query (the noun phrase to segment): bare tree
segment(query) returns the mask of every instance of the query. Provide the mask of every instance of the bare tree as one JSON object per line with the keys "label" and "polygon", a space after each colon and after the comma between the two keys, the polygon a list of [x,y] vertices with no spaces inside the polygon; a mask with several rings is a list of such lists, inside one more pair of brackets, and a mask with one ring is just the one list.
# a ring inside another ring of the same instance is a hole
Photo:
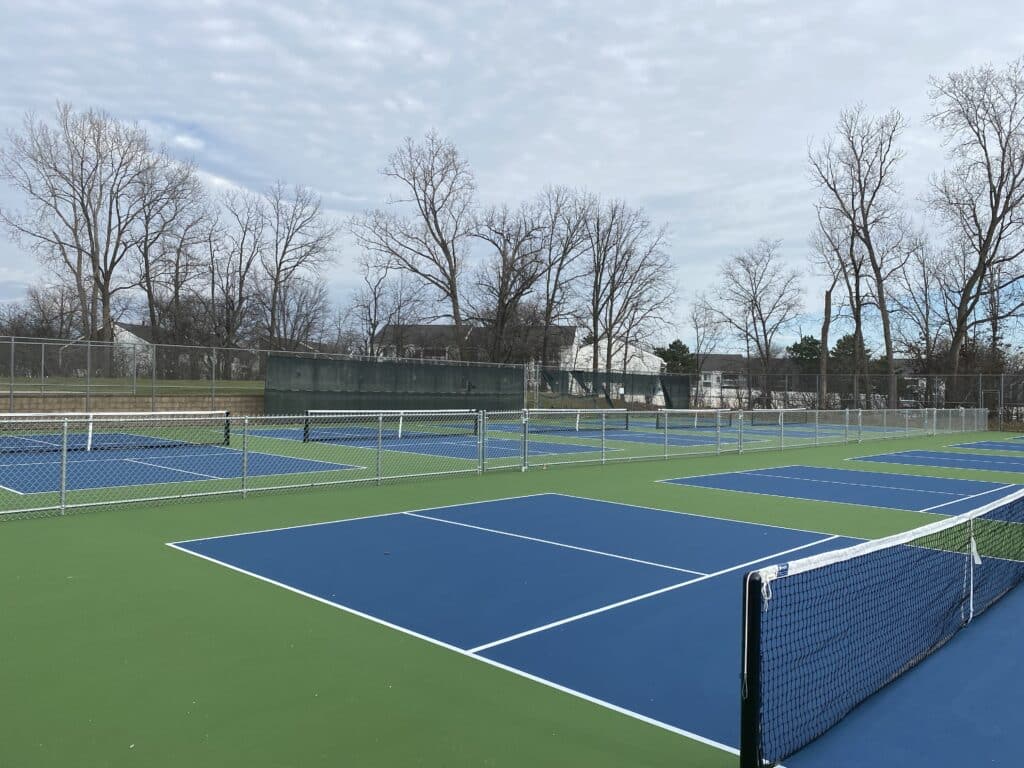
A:
{"label": "bare tree", "polygon": [[282,341],[286,344],[293,340],[284,331],[281,320],[285,292],[293,296],[310,293],[305,289],[289,290],[289,283],[299,279],[315,278],[323,267],[331,261],[336,228],[324,215],[320,198],[308,188],[297,186],[290,191],[278,180],[263,196],[267,219],[266,238],[260,257],[266,289],[265,332],[268,342],[272,348]]}
{"label": "bare tree", "polygon": [[[784,267],[778,252],[782,242],[763,239],[746,250],[729,258],[720,269],[718,285],[715,292],[716,310],[721,320],[747,348],[749,357],[751,351],[756,353],[767,383],[772,371],[772,365],[777,350],[775,341],[779,332],[791,326],[802,310],[802,292],[798,271]],[[764,406],[770,406],[770,391],[766,385]]]}
{"label": "bare tree", "polygon": [[[868,266],[864,247],[855,234],[854,228],[849,220],[828,207],[818,205],[817,210],[818,227],[811,239],[818,265],[829,278],[836,277],[845,286],[845,304],[852,320],[855,345],[853,367],[853,394],[855,404],[860,402],[860,381],[863,376],[865,393],[871,393],[865,352],[864,333],[867,308],[874,306],[873,295],[868,282]],[[823,345],[821,354],[824,359],[829,353],[828,347]]]}
{"label": "bare tree", "polygon": [[596,202],[590,207],[585,226],[586,248],[583,282],[586,287],[583,314],[592,351],[592,372],[596,381],[600,366],[600,344],[604,342],[604,370],[608,378],[613,370],[613,359],[616,352],[625,353],[627,345],[636,346],[644,341],[652,329],[662,322],[674,300],[673,266],[665,251],[665,230],[654,226],[642,210],[633,208],[619,199],[602,203]]}
{"label": "bare tree", "polygon": [[[928,119],[942,134],[949,149],[950,166],[933,181],[930,204],[947,228],[949,243],[945,287],[950,308],[951,334],[948,366],[954,375],[958,372],[960,353],[970,331],[980,323],[1013,317],[1024,310],[1024,295],[1014,290],[1024,279],[1021,257],[1024,252],[1024,56],[999,70],[988,65],[931,79],[930,97],[934,108]],[[999,292],[1010,299],[991,303],[988,298]],[[987,301],[989,309],[977,312]]]}
{"label": "bare tree", "polygon": [[[382,263],[371,254],[364,254],[358,259],[362,283],[353,293],[348,304],[348,314],[357,336],[361,353],[373,356],[382,354],[384,342],[395,346],[398,356],[402,356],[404,330],[408,325],[420,323],[433,318],[428,311],[422,283],[415,282],[407,272],[390,268],[386,263]],[[380,333],[388,328],[388,338],[380,341]]]}
{"label": "bare tree", "polygon": [[[902,351],[913,359],[917,370],[926,375],[939,373],[943,363],[943,351],[949,335],[949,316],[943,312],[950,307],[944,300],[943,280],[944,258],[934,251],[923,236],[919,236],[917,244],[903,269],[895,275],[893,297],[894,334]],[[926,378],[926,398],[930,403],[935,395],[933,378]]]}
{"label": "bare tree", "polygon": [[133,245],[134,278],[146,300],[146,311],[154,342],[194,343],[198,341],[186,329],[194,324],[192,313],[186,310],[186,294],[194,280],[199,279],[199,254],[209,223],[205,193],[192,165],[175,162],[161,152],[140,176],[138,186],[139,212]]}
{"label": "bare tree", "polygon": [[231,190],[222,195],[220,202],[221,217],[210,226],[205,239],[209,281],[209,294],[208,303],[214,340],[218,346],[235,347],[255,320],[255,288],[257,283],[260,254],[264,252],[269,225],[267,208],[260,197],[251,193]]}
{"label": "bare tree", "polygon": [[842,112],[833,135],[827,138],[818,149],[809,152],[809,164],[812,178],[820,190],[819,211],[848,225],[853,237],[863,249],[873,280],[874,304],[878,311],[882,327],[889,380],[889,405],[894,408],[897,402],[895,356],[887,289],[888,278],[900,270],[907,259],[906,236],[908,227],[900,202],[900,188],[896,175],[897,165],[904,155],[897,145],[906,121],[896,109],[876,118],[868,114],[864,105],[859,104]]}
{"label": "bare tree", "polygon": [[154,160],[146,133],[136,125],[125,124],[100,111],[75,112],[68,104],[58,104],[54,126],[30,114],[26,115],[21,133],[9,134],[9,147],[0,154],[0,175],[24,196],[27,208],[22,212],[0,210],[0,217],[18,240],[28,243],[44,262],[71,273],[74,279],[84,336],[102,331],[106,339],[112,338],[112,309],[116,294],[133,286],[124,264],[133,245],[140,208],[139,182]]}
{"label": "bare tree", "polygon": [[543,275],[540,282],[541,299],[540,309],[542,327],[541,362],[544,366],[550,365],[551,343],[551,331],[559,321],[572,317],[575,309],[574,290],[581,275],[578,265],[586,247],[587,222],[592,204],[591,196],[563,187],[545,187],[539,198],[543,219],[543,228],[541,234],[541,257],[543,261]]}
{"label": "bare tree", "polygon": [[351,221],[352,232],[363,249],[375,254],[394,267],[410,272],[432,287],[448,305],[455,332],[454,343],[461,357],[465,347],[462,289],[470,237],[473,233],[475,184],[471,170],[454,145],[434,132],[429,132],[421,144],[409,138],[390,157],[381,174],[400,183],[403,193],[389,202],[412,206],[413,214],[407,218],[392,211],[374,210]]}
{"label": "bare tree", "polygon": [[480,215],[474,236],[487,245],[490,251],[477,269],[475,282],[476,300],[474,319],[490,330],[489,351],[491,362],[508,362],[513,345],[509,336],[521,324],[520,309],[524,301],[533,291],[544,272],[545,266],[541,236],[543,226],[540,212],[535,206],[523,205],[513,211],[506,206],[492,207]]}
{"label": "bare tree", "polygon": [[282,283],[278,291],[276,299],[278,306],[277,320],[280,331],[278,339],[281,348],[294,351],[310,348],[322,338],[325,329],[329,306],[326,286],[316,280],[315,276],[299,274]]}
{"label": "bare tree", "polygon": [[714,310],[713,303],[706,293],[702,292],[693,296],[687,318],[689,326],[693,333],[694,344],[693,351],[698,375],[702,373],[708,357],[718,349],[724,338],[726,329],[718,313]]}

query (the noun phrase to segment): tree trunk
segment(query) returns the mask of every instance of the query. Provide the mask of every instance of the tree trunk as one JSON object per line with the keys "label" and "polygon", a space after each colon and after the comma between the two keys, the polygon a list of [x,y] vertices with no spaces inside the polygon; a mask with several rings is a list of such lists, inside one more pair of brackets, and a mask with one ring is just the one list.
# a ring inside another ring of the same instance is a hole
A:
{"label": "tree trunk", "polygon": [[819,363],[818,400],[817,406],[819,410],[827,409],[827,393],[828,351],[831,316],[832,289],[831,287],[824,292],[824,313],[821,329]]}

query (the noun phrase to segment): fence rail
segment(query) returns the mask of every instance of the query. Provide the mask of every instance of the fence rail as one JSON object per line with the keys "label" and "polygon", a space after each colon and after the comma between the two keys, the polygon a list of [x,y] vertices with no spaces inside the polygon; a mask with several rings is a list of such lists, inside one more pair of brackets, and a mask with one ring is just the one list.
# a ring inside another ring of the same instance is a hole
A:
{"label": "fence rail", "polygon": [[563,465],[633,461],[855,443],[881,439],[979,431],[989,428],[985,409],[856,409],[852,410],[648,411],[606,410],[554,411],[343,412],[274,416],[230,416],[224,411],[169,414],[110,413],[12,416],[0,419],[0,519],[61,514],[97,506],[225,495],[247,495],[264,491],[364,483],[375,484],[406,478],[528,470]]}

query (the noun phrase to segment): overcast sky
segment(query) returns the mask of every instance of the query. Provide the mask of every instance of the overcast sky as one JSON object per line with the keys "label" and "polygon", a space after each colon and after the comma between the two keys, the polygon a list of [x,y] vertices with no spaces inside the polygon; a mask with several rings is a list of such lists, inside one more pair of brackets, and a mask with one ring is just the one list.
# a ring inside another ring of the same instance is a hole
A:
{"label": "overcast sky", "polygon": [[[119,118],[142,123],[177,155],[193,158],[209,180],[259,189],[277,178],[315,188],[338,218],[382,203],[389,190],[376,171],[405,135],[420,136],[432,126],[453,140],[473,166],[483,202],[518,201],[550,183],[578,186],[646,208],[654,219],[668,224],[683,293],[711,285],[720,260],[763,237],[783,239],[787,258],[804,270],[815,197],[804,170],[808,142],[827,133],[842,108],[862,100],[874,112],[897,106],[909,119],[902,174],[909,198],[919,195],[944,158],[936,136],[926,125],[928,77],[987,62],[1001,64],[1024,53],[1024,5],[1019,0],[830,2],[826,0],[651,2],[326,2],[257,3],[167,2],[128,3],[50,0],[42,3],[0,1],[0,130],[16,129],[27,109],[49,115],[57,100],[105,109]],[[0,239],[0,299],[16,298],[41,270],[6,239]],[[344,293],[354,253],[345,251],[328,277],[334,296]],[[809,311],[819,304],[814,279],[807,279]],[[0,188],[0,205],[17,204],[10,190]]]}

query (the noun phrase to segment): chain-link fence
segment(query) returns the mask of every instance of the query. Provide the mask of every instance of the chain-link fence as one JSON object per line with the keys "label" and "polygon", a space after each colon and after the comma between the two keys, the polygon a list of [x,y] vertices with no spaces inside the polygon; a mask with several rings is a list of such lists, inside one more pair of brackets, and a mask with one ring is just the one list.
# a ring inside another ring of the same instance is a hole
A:
{"label": "chain-link fence", "polygon": [[301,415],[230,416],[227,412],[19,414],[0,417],[0,519],[55,514],[102,505],[230,494],[245,495],[268,490],[389,481],[401,478],[527,470],[565,464],[603,463],[860,442],[877,439],[987,430],[987,415],[983,409],[928,409],[695,411],[691,410],[636,411],[625,409],[578,410],[309,412]]}

